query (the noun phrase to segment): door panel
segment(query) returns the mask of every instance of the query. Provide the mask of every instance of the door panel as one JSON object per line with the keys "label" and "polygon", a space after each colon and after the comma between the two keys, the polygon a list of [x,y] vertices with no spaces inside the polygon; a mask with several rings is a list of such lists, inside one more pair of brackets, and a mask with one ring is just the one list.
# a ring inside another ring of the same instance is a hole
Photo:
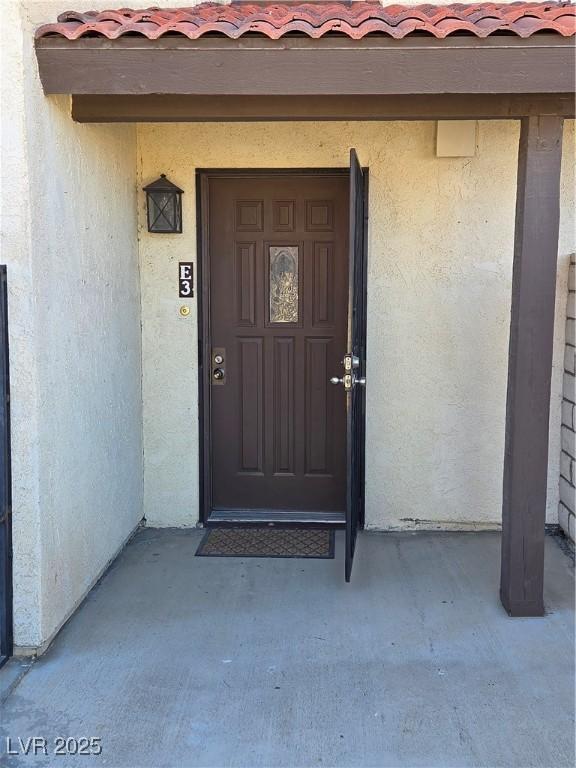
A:
{"label": "door panel", "polygon": [[274,337],[274,403],[273,407],[274,453],[274,474],[295,475],[295,448],[294,444],[295,430],[295,341],[294,337],[280,337]]}
{"label": "door panel", "polygon": [[236,276],[235,274],[237,307],[236,322],[238,326],[254,326],[256,318],[256,242],[237,242],[236,247]]}
{"label": "door panel", "polygon": [[334,358],[333,338],[306,338],[306,361],[305,382],[306,416],[305,426],[306,444],[306,462],[305,471],[307,475],[331,475],[331,406],[333,402],[330,392],[326,392],[326,383],[330,378],[330,365]]}
{"label": "door panel", "polygon": [[264,339],[260,337],[238,338],[239,382],[239,438],[240,452],[238,468],[239,473],[263,474],[264,466],[264,392],[263,353]]}
{"label": "door panel", "polygon": [[334,247],[333,243],[327,242],[314,242],[312,287],[313,293],[312,305],[313,311],[312,323],[314,328],[329,327],[334,324],[334,272],[335,268]]}
{"label": "door panel", "polygon": [[[347,174],[266,174],[250,176],[211,176],[208,180],[208,220],[209,318],[212,350],[206,380],[210,396],[211,482],[212,510],[285,510],[344,513],[346,506],[346,394],[328,383],[339,370],[346,347],[348,318],[348,236],[349,191]],[[224,363],[215,366],[214,352],[222,351]],[[217,381],[212,376],[216,366],[222,368],[223,377]]]}

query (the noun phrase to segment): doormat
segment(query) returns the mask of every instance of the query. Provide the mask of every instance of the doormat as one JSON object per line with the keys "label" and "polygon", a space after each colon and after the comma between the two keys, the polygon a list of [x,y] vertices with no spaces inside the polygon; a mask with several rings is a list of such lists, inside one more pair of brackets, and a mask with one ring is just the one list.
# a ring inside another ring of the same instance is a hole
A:
{"label": "doormat", "polygon": [[314,558],[329,559],[334,558],[334,530],[318,529],[258,527],[229,528],[212,528],[207,531],[196,552],[196,556],[215,557],[250,557],[273,558]]}

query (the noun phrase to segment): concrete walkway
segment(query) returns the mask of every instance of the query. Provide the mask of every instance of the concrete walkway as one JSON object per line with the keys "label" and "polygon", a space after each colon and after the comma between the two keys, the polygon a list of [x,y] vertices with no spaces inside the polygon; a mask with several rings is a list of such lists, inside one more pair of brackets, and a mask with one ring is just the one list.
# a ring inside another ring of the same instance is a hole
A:
{"label": "concrete walkway", "polygon": [[[546,618],[509,619],[498,602],[499,542],[498,534],[362,534],[351,585],[344,584],[341,539],[335,561],[194,558],[202,532],[146,529],[134,539],[42,659],[35,663],[9,696],[0,715],[0,765],[150,767],[363,766],[500,766],[561,768],[574,765],[574,600],[572,563],[553,539],[547,537]],[[75,757],[6,757],[5,737],[44,736],[52,753],[54,736],[101,737],[103,755]]]}

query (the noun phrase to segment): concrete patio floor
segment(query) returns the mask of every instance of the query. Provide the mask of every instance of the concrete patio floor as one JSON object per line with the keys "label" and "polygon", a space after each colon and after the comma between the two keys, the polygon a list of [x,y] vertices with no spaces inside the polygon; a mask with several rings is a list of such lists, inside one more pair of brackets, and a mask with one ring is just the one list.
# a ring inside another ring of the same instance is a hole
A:
{"label": "concrete patio floor", "polygon": [[540,766],[554,768],[574,765],[574,572],[572,562],[553,539],[547,536],[546,583],[547,616],[540,619],[510,619],[498,603],[499,535],[491,533],[361,534],[351,585],[344,584],[341,536],[334,561],[310,560],[199,558],[193,556],[203,532],[145,529],[138,533],[41,660],[35,662],[7,699],[0,714],[1,748],[5,753],[5,737],[43,736],[51,746],[55,736],[101,737],[104,752],[99,757],[8,757],[0,751],[1,766],[190,766],[211,767],[302,766]]}

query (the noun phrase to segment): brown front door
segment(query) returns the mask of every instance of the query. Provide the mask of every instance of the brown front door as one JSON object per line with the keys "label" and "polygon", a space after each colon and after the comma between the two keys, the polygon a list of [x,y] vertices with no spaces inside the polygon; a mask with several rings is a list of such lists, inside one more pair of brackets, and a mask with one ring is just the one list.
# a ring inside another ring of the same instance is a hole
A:
{"label": "brown front door", "polygon": [[256,175],[209,175],[205,180],[208,237],[205,299],[209,321],[205,396],[210,397],[208,426],[210,446],[204,483],[209,483],[209,516],[270,517],[283,513],[311,513],[310,517],[344,517],[346,506],[346,396],[342,388],[330,385],[330,377],[341,374],[343,357],[347,349],[349,176],[335,173],[315,174],[281,172]]}

